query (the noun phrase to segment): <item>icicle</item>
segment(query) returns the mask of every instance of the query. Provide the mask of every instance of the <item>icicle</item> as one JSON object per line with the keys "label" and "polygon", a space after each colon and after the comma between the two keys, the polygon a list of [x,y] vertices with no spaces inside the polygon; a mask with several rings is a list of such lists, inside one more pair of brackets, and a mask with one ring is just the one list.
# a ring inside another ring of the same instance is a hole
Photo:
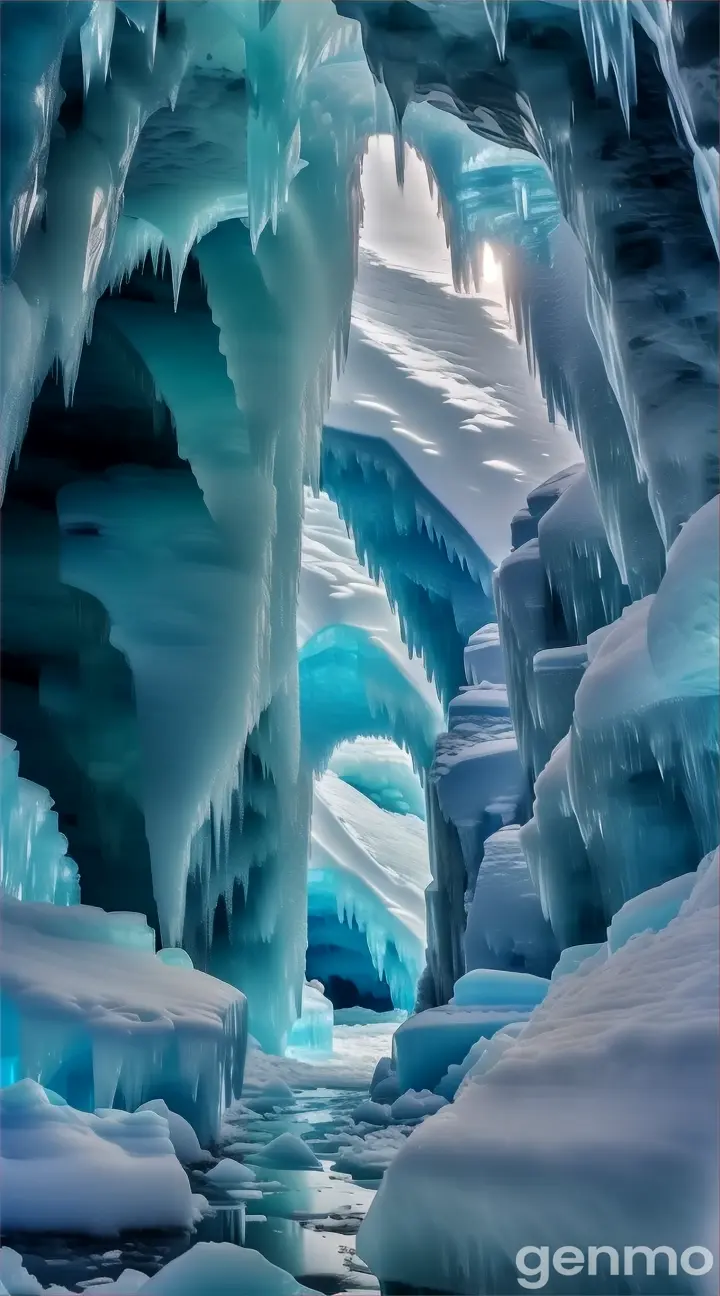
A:
{"label": "icicle", "polygon": [[500,61],[504,60],[507,26],[509,15],[509,0],[483,0],[484,7],[488,22],[494,36]]}

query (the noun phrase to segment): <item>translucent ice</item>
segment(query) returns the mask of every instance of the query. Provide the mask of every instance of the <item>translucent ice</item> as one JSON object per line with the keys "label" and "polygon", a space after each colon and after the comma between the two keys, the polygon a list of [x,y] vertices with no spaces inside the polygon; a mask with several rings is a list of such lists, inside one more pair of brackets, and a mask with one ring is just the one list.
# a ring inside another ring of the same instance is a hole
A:
{"label": "translucent ice", "polygon": [[15,742],[0,734],[0,885],[5,893],[17,899],[48,902],[63,905],[76,904],[80,899],[77,866],[67,855],[67,840],[58,830],[57,814],[52,809],[53,802],[48,790],[18,776],[19,758]]}

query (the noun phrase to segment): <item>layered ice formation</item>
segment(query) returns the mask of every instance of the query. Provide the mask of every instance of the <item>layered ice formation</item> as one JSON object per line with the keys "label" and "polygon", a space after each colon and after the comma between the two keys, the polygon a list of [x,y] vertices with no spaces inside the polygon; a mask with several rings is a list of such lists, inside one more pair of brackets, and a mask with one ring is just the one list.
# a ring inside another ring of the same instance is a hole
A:
{"label": "layered ice formation", "polygon": [[241,1091],[246,1035],[246,1002],[239,990],[197,971],[165,964],[154,954],[154,935],[140,914],[110,914],[81,905],[63,907],[20,901],[2,895],[2,1053],[5,1084],[27,1077],[59,1093],[67,1102],[86,1111],[117,1106],[132,1111],[148,1099],[163,1098],[172,1111],[186,1118],[202,1140],[216,1136],[223,1110]]}

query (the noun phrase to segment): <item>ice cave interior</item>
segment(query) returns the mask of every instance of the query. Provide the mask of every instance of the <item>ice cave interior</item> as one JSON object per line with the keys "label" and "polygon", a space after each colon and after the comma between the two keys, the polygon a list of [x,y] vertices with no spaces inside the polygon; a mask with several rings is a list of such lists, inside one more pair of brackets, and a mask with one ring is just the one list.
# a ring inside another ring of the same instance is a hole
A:
{"label": "ice cave interior", "polygon": [[718,1285],[719,807],[720,766],[718,436],[719,0],[0,0],[2,649],[0,764],[1,1063],[0,1296],[63,1296],[97,1288],[117,1296],[506,1295],[535,1288],[555,1296],[712,1296]]}

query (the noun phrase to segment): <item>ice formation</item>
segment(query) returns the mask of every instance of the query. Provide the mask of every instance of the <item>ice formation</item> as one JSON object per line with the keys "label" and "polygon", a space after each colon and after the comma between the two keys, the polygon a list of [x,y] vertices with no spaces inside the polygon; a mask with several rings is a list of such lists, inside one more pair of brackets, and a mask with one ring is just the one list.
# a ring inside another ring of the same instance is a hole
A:
{"label": "ice formation", "polygon": [[5,1083],[28,1077],[60,1093],[71,1104],[87,1111],[121,1105],[132,1111],[144,1101],[161,1097],[171,1110],[189,1121],[201,1140],[217,1135],[223,1108],[240,1093],[245,1050],[246,1004],[241,992],[198,971],[164,965],[154,954],[154,934],[140,914],[110,914],[81,905],[62,907],[15,900],[2,895],[2,1051]]}
{"label": "ice formation", "polygon": [[92,1114],[74,1109],[55,1093],[49,1092],[28,1078],[0,1089],[0,1115],[3,1130],[2,1165],[3,1229],[9,1232],[62,1232],[110,1236],[125,1230],[152,1227],[159,1229],[191,1227],[193,1219],[191,1186],[175,1155],[165,1119],[153,1111],[130,1113],[105,1110]]}
{"label": "ice formation", "polygon": [[[424,889],[430,877],[425,826],[417,816],[386,811],[329,770],[316,785],[308,884],[309,943],[307,961],[309,975],[320,978],[331,997],[333,981],[346,982],[367,999],[367,1007],[395,1007],[408,1010],[413,1007],[415,987],[423,967],[426,933]],[[333,1001],[339,1008],[344,1006],[335,993]]]}
{"label": "ice formation", "polygon": [[319,981],[311,984],[307,983],[303,986],[301,1014],[290,1032],[286,1051],[290,1056],[310,1054],[319,1058],[332,1055],[333,1045],[334,1012],[332,1003],[323,995]]}
{"label": "ice formation", "polygon": [[0,734],[0,800],[2,804],[0,819],[0,886],[3,892],[17,899],[67,905],[77,903],[80,899],[77,866],[67,855],[67,840],[58,830],[57,813],[52,810],[53,802],[47,790],[19,776],[19,757],[14,741]]}

